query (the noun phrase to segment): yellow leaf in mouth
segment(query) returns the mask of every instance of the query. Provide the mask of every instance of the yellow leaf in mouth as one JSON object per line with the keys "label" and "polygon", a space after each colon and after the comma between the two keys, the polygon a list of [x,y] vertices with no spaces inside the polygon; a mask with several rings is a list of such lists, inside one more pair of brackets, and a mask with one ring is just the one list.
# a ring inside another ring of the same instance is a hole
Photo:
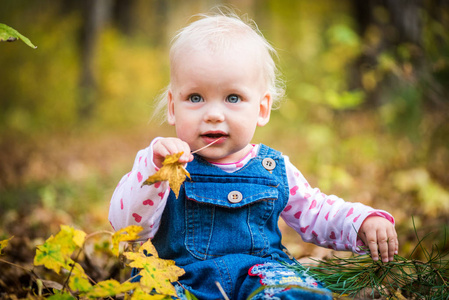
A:
{"label": "yellow leaf in mouth", "polygon": [[151,185],[157,182],[164,181],[168,181],[171,189],[175,194],[177,199],[178,198],[181,185],[182,185],[185,180],[186,176],[190,178],[190,174],[183,166],[179,161],[179,159],[184,152],[179,152],[179,153],[168,155],[164,159],[162,168],[160,169],[154,174],[148,177],[148,179],[141,184],[143,185]]}

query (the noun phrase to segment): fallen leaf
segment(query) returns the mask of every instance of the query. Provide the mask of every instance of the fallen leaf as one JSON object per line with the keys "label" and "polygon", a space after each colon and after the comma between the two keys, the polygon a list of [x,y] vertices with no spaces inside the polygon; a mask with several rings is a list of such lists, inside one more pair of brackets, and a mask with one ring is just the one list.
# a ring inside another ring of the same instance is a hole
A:
{"label": "fallen leaf", "polygon": [[61,268],[71,269],[70,265],[73,263],[71,256],[77,247],[82,247],[85,240],[86,233],[80,230],[78,230],[66,225],[61,225],[61,230],[54,236],[52,236],[46,240],[44,244],[36,247],[36,254],[34,258],[34,266],[44,265],[47,268],[53,270],[59,274]]}
{"label": "fallen leaf", "polygon": [[0,241],[0,256],[2,251],[2,250],[8,246],[8,243],[13,237],[10,238],[5,240]]}
{"label": "fallen leaf", "polygon": [[175,154],[166,156],[161,169],[160,169],[153,175],[149,176],[147,180],[143,182],[142,186],[145,185],[151,185],[157,182],[164,181],[168,181],[171,189],[175,194],[177,199],[178,198],[181,185],[182,185],[185,180],[186,176],[190,178],[190,174],[183,166],[179,161],[179,159],[184,152],[180,152]]}
{"label": "fallen leaf", "polygon": [[115,256],[119,256],[119,246],[120,242],[129,241],[131,241],[139,239],[138,232],[142,231],[143,227],[135,225],[131,225],[129,226],[121,229],[115,232],[112,237],[112,252]]}
{"label": "fallen leaf", "polygon": [[128,282],[121,283],[113,279],[103,281],[99,282],[89,290],[85,295],[89,298],[104,298],[114,296],[126,292],[136,289],[139,285],[138,283],[134,283]]}
{"label": "fallen leaf", "polygon": [[176,291],[172,283],[178,280],[185,272],[184,270],[176,266],[174,261],[162,259],[158,257],[158,254],[154,246],[152,245],[151,240],[148,240],[140,247],[137,253],[133,252],[125,252],[124,256],[131,261],[128,266],[140,269],[139,275],[141,276],[140,283],[143,290],[148,293],[154,290],[158,293],[165,295],[176,296]]}

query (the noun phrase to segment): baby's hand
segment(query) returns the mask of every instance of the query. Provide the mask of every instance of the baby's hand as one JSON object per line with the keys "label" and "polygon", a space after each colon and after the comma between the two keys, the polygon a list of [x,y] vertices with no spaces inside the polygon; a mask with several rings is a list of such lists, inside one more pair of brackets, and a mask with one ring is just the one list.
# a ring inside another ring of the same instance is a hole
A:
{"label": "baby's hand", "polygon": [[361,226],[359,231],[359,235],[362,240],[367,247],[369,247],[372,259],[376,262],[379,258],[379,252],[383,262],[394,261],[394,254],[398,254],[398,241],[396,232],[394,227],[392,223],[386,219],[382,217],[376,216],[372,216],[365,219]]}
{"label": "baby's hand", "polygon": [[180,163],[187,163],[192,161],[193,159],[189,145],[185,142],[177,138],[160,138],[153,146],[153,161],[158,168],[162,168],[162,163],[167,155],[172,155],[180,152],[184,152],[182,156],[178,159]]}

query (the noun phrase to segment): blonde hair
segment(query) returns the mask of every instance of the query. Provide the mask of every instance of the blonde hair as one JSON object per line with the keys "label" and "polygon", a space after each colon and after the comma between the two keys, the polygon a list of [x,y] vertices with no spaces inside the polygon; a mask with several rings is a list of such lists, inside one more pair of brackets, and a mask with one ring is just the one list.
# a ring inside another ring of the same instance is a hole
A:
{"label": "blonde hair", "polygon": [[[174,73],[174,67],[179,56],[184,51],[186,47],[207,47],[208,50],[215,51],[231,47],[236,38],[245,39],[254,43],[255,47],[259,48],[262,60],[262,70],[267,85],[268,91],[271,95],[273,104],[273,109],[277,108],[284,95],[284,84],[274,60],[277,56],[276,51],[260,32],[255,22],[251,20],[244,21],[232,12],[223,13],[220,9],[218,13],[196,15],[199,19],[178,31],[172,40],[169,54],[170,66],[170,71]],[[170,83],[156,99],[156,107],[153,116],[161,116],[161,110],[166,112],[165,108],[167,103],[167,95],[170,88]],[[165,118],[165,112],[162,116]]]}

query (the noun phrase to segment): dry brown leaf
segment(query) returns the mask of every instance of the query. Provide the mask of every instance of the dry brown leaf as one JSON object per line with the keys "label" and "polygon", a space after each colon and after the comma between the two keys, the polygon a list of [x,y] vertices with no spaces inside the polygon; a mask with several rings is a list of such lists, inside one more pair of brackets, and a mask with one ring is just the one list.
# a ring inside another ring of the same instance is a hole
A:
{"label": "dry brown leaf", "polygon": [[180,152],[175,154],[166,156],[162,164],[163,164],[162,168],[155,173],[146,180],[142,185],[150,185],[162,181],[168,181],[171,189],[175,194],[177,199],[179,194],[180,188],[182,184],[185,180],[186,176],[190,178],[190,174],[183,166],[179,161],[179,159],[184,152]]}

